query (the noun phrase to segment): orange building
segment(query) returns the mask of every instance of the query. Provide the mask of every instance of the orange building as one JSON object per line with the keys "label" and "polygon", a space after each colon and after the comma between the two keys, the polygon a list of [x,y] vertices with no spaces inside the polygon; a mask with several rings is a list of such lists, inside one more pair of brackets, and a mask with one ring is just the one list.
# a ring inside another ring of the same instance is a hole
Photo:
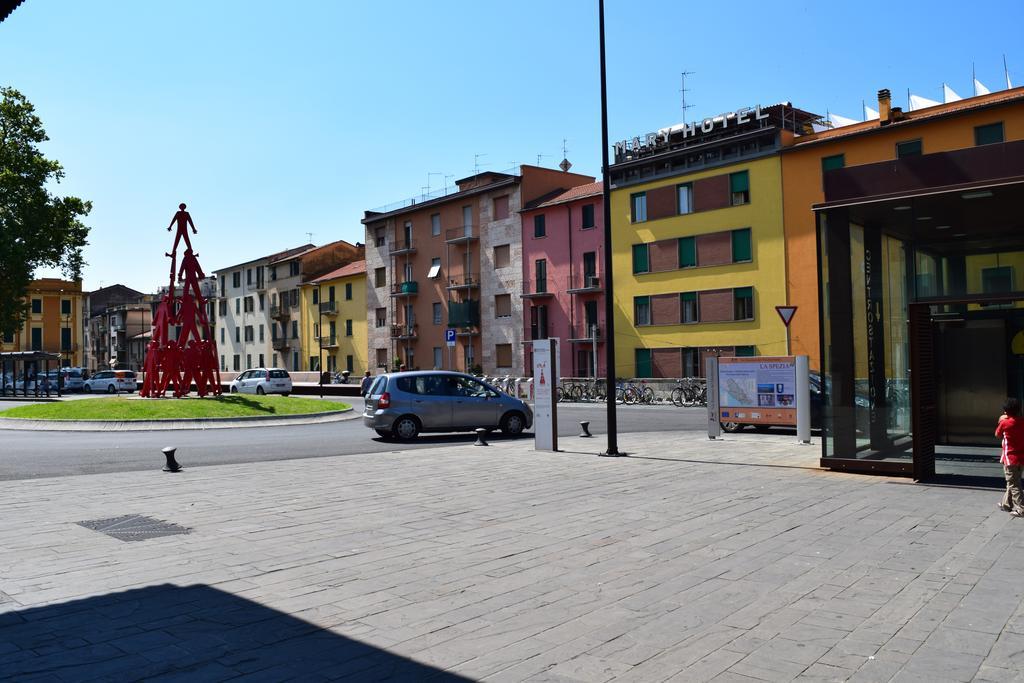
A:
{"label": "orange building", "polygon": [[83,365],[83,347],[82,343],[83,325],[83,302],[81,281],[70,281],[53,278],[33,280],[28,286],[26,297],[30,314],[21,329],[13,334],[0,337],[0,351],[44,351],[62,354],[61,365],[79,367]]}
{"label": "orange building", "polygon": [[820,368],[818,301],[818,254],[814,206],[825,201],[823,176],[828,170],[970,148],[980,144],[1024,139],[1024,86],[908,112],[892,106],[888,90],[880,90],[878,105],[881,118],[796,137],[793,144],[782,151],[782,174],[788,303],[799,307],[790,327],[792,353],[809,355],[812,368]]}

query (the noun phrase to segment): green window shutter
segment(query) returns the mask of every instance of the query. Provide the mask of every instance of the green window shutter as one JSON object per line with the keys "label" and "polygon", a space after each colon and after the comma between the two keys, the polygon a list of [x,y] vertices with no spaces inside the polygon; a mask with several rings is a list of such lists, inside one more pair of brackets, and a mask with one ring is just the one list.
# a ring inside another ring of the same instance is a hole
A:
{"label": "green window shutter", "polygon": [[753,294],[752,287],[744,287],[740,288],[734,288],[734,297],[738,299],[743,298],[752,298]]}
{"label": "green window shutter", "polygon": [[822,169],[823,172],[836,169],[843,168],[845,165],[845,159],[844,154],[832,155],[834,156],[823,157],[821,161]]}
{"label": "green window shutter", "polygon": [[913,156],[918,156],[922,154],[922,143],[920,139],[902,142],[896,144],[896,155],[897,159]]}
{"label": "green window shutter", "polygon": [[751,235],[751,230],[748,228],[732,231],[732,258],[733,262],[743,262],[752,260]]}
{"label": "green window shutter", "polygon": [[636,365],[636,377],[652,377],[653,373],[652,354],[650,349],[635,349]]}
{"label": "green window shutter", "polygon": [[735,348],[735,355],[738,357],[752,357],[756,355],[755,348],[754,346],[739,346]]}
{"label": "green window shutter", "polygon": [[685,292],[681,294],[682,302],[697,302],[697,292]]}
{"label": "green window shutter", "polygon": [[632,247],[633,263],[633,273],[645,273],[649,272],[648,250],[648,244],[639,244]]}
{"label": "green window shutter", "polygon": [[975,145],[982,145],[1000,143],[1004,141],[1003,126],[1002,122],[975,127]]}
{"label": "green window shutter", "polygon": [[732,193],[749,191],[749,176],[747,171],[738,172],[730,174],[730,187]]}
{"label": "green window shutter", "polygon": [[[651,325],[650,296],[639,296],[634,298],[634,325]],[[641,309],[646,313],[641,316]]]}
{"label": "green window shutter", "polygon": [[679,238],[678,249],[678,264],[680,268],[693,267],[697,265],[695,241],[694,237]]}

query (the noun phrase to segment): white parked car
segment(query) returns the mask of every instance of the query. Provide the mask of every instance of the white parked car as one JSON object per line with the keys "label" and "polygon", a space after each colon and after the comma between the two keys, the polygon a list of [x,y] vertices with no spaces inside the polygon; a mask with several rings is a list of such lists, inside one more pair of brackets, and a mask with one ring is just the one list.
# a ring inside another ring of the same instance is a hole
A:
{"label": "white parked car", "polygon": [[258,368],[244,371],[230,383],[229,388],[230,393],[245,393],[261,395],[275,393],[287,396],[292,392],[292,382],[289,374],[286,370],[278,368]]}
{"label": "white parked car", "polygon": [[98,393],[118,393],[122,391],[132,393],[137,389],[136,374],[132,371],[120,370],[99,371],[83,382],[83,391],[87,393],[93,392]]}

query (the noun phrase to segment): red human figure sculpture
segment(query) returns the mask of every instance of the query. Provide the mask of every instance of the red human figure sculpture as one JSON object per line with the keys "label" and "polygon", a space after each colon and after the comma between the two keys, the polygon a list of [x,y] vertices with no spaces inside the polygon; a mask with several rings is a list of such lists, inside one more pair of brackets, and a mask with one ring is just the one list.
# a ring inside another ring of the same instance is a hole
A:
{"label": "red human figure sculpture", "polygon": [[190,341],[198,341],[202,339],[197,325],[197,321],[200,317],[205,318],[205,313],[200,310],[196,305],[196,301],[191,295],[186,293],[182,296],[179,310],[178,321],[181,330],[178,337],[178,343],[181,349],[184,349],[186,344]]}
{"label": "red human figure sculpture", "polygon": [[179,390],[181,394],[176,393],[177,396],[188,394],[194,381],[197,385],[197,389],[200,382],[198,376],[201,365],[201,354],[196,341],[191,341],[181,352],[182,365],[182,370]]}
{"label": "red human figure sculpture", "polygon": [[149,397],[153,394],[159,379],[160,358],[159,343],[152,339],[147,345],[146,356],[144,364],[144,380],[140,395],[144,397]]}
{"label": "red human figure sculpture", "polygon": [[167,229],[169,232],[177,224],[177,231],[171,253],[167,254],[169,257],[176,253],[179,242],[183,237],[187,250],[191,250],[192,248],[188,234],[188,229],[190,226],[194,234],[198,234],[190,215],[186,210],[186,204],[182,202],[179,206],[179,211],[176,212]]}

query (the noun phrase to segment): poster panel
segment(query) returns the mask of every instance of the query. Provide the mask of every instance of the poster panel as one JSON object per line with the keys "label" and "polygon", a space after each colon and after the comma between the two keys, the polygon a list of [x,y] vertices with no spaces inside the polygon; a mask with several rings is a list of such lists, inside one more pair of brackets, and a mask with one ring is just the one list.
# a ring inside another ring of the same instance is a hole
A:
{"label": "poster panel", "polygon": [[557,420],[555,412],[555,388],[557,384],[557,374],[555,353],[558,347],[550,340],[538,340],[533,343],[534,429],[536,450],[557,450]]}
{"label": "poster panel", "polygon": [[797,425],[797,401],[796,358],[792,356],[775,357],[719,357],[718,362],[718,376],[719,413],[722,422],[734,421],[750,424]]}

